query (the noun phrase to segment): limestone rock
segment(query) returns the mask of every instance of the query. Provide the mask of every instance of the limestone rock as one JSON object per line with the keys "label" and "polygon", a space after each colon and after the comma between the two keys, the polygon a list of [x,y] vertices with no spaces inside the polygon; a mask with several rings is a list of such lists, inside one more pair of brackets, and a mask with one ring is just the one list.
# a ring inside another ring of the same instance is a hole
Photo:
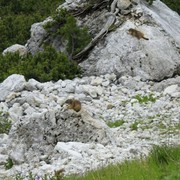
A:
{"label": "limestone rock", "polygon": [[163,93],[166,94],[167,94],[171,95],[175,93],[180,92],[180,86],[179,88],[177,84],[174,85],[172,85],[166,88]]}
{"label": "limestone rock", "polygon": [[12,92],[18,92],[24,89],[26,82],[25,78],[24,77],[24,76],[16,74],[14,74],[10,76],[6,79],[0,84],[0,92],[1,96],[0,97],[0,101],[4,101],[8,95]]}
{"label": "limestone rock", "polygon": [[41,47],[43,41],[47,34],[47,33],[43,26],[46,24],[48,24],[46,23],[53,20],[50,18],[48,18],[42,22],[36,23],[31,26],[31,38],[27,41],[26,46],[29,52],[34,55],[35,54],[38,52],[43,50],[43,47]]}
{"label": "limestone rock", "polygon": [[103,80],[102,78],[98,77],[97,77],[93,79],[92,78],[91,85],[97,86],[102,84]]}
{"label": "limestone rock", "polygon": [[100,95],[102,95],[103,91],[103,89],[99,86],[84,85],[81,85],[80,87],[84,93],[85,93],[91,96],[92,98],[96,98]]}
{"label": "limestone rock", "polygon": [[[100,75],[110,73],[114,73],[120,77],[124,75],[139,76],[145,80],[157,80],[159,81],[167,77],[171,77],[175,74],[180,74],[180,56],[178,47],[180,47],[180,40],[178,35],[180,34],[180,28],[179,26],[180,16],[176,13],[171,10],[165,5],[159,1],[155,1],[153,6],[146,7],[144,4],[140,4],[143,11],[143,15],[137,22],[132,19],[127,20],[119,27],[113,32],[108,34],[104,41],[104,43],[100,42],[94,48],[89,55],[89,57],[83,62],[79,65],[84,69],[84,75]],[[135,28],[141,31],[150,39],[148,41],[141,39],[139,40],[135,37],[133,37],[127,33],[129,28]],[[140,22],[138,29],[135,24]],[[144,22],[147,22],[151,24],[151,26],[148,25]],[[163,9],[162,11],[159,9]]]}
{"label": "limestone rock", "polygon": [[26,57],[28,52],[27,48],[25,46],[17,44],[13,45],[5,49],[2,54],[5,55],[8,53],[13,53],[18,52],[21,57]]}

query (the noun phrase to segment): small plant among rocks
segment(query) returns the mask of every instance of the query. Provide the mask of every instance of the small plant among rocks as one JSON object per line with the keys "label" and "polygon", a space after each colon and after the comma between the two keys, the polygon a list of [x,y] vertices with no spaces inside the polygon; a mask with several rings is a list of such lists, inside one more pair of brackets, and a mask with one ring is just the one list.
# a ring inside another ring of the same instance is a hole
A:
{"label": "small plant among rocks", "polygon": [[6,170],[11,169],[13,166],[13,162],[11,158],[8,158],[5,163],[4,165]]}
{"label": "small plant among rocks", "polygon": [[136,120],[133,124],[131,124],[130,128],[132,129],[130,130],[134,130],[137,131],[139,122],[137,121]]}
{"label": "small plant among rocks", "polygon": [[0,112],[0,134],[7,133],[8,134],[11,127],[11,122],[8,117],[9,116],[8,113],[6,113]]}
{"label": "small plant among rocks", "polygon": [[[63,180],[64,178],[64,169],[60,169],[56,171],[55,170],[54,174],[50,175],[46,174],[44,176],[34,175],[31,173],[33,172],[29,172],[28,179],[29,180]],[[24,180],[24,178],[21,174],[17,174],[15,180]]]}
{"label": "small plant among rocks", "polygon": [[154,95],[152,94],[143,96],[139,94],[135,96],[135,100],[136,98],[140,104],[151,102],[156,102],[156,98],[152,96]]}
{"label": "small plant among rocks", "polygon": [[107,125],[111,128],[118,127],[124,124],[125,121],[123,120],[118,120],[113,122],[111,121],[107,122]]}

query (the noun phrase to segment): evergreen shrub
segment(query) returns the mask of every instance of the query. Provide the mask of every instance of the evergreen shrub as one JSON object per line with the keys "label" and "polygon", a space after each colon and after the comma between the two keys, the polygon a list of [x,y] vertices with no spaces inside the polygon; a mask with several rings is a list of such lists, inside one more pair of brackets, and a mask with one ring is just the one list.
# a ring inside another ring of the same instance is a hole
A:
{"label": "evergreen shrub", "polygon": [[60,37],[64,39],[64,41],[67,41],[67,44],[66,49],[70,59],[71,59],[71,57],[81,51],[91,40],[91,35],[88,33],[88,29],[85,27],[81,27],[77,26],[77,23],[75,18],[65,9],[61,9],[60,11],[53,16],[54,21],[48,22],[46,26],[45,24],[45,28],[49,33],[49,34],[55,37]]}
{"label": "evergreen shrub", "polygon": [[21,57],[16,53],[10,53],[5,56],[0,55],[0,72],[1,76],[0,78],[0,82],[2,81],[10,75],[15,73],[24,75],[27,80],[31,78],[33,78],[37,80],[38,81],[42,82],[51,81],[49,80],[57,81],[60,79],[64,80],[65,79],[72,79],[77,76],[81,75],[81,70],[75,62],[69,60],[66,55],[60,52],[58,52],[53,48],[50,46],[46,46],[43,52],[40,52],[33,56],[29,54],[27,57]]}

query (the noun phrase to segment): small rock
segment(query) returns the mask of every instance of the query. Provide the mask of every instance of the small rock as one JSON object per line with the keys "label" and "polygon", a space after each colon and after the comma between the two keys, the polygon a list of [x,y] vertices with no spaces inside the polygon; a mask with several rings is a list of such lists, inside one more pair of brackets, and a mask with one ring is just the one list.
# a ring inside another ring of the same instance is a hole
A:
{"label": "small rock", "polygon": [[106,87],[111,83],[108,81],[104,81],[103,83],[102,81],[102,86]]}
{"label": "small rock", "polygon": [[97,77],[94,79],[92,79],[90,84],[94,86],[97,86],[102,84],[103,80],[101,77]]}
{"label": "small rock", "polygon": [[112,104],[108,104],[107,107],[107,109],[111,109],[115,106]]}
{"label": "small rock", "polygon": [[180,89],[177,84],[175,85],[168,86],[167,89],[166,87],[163,93],[164,95],[168,94],[171,95],[172,94],[180,91]]}

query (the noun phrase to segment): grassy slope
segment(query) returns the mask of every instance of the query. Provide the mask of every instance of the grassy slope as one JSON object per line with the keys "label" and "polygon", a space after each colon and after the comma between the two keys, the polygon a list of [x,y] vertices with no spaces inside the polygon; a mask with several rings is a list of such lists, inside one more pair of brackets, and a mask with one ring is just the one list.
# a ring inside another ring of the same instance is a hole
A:
{"label": "grassy slope", "polygon": [[69,180],[156,180],[160,179],[165,180],[176,180],[180,179],[180,147],[155,147],[148,158],[143,160],[139,160],[127,161],[121,164],[115,165],[111,165],[105,168],[90,172],[83,176],[84,177],[76,176],[67,177],[64,179]]}

